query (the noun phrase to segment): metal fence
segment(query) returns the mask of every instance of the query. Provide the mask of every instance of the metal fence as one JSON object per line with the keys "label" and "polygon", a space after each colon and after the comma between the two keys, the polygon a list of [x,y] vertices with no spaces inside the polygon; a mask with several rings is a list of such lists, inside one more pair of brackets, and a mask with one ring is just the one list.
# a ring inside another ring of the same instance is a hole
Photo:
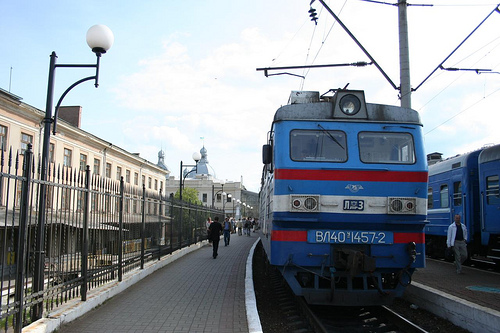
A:
{"label": "metal fence", "polygon": [[[146,261],[160,260],[162,256],[206,238],[206,221],[209,216],[223,216],[222,211],[203,206],[194,205],[163,196],[161,191],[153,192],[144,187],[131,186],[123,181],[116,181],[91,174],[88,165],[86,170],[79,171],[66,167],[49,168],[46,181],[42,181],[30,147],[22,154],[2,151],[0,165],[0,224],[1,322],[3,330],[21,332],[22,327],[31,323],[61,304],[75,298],[86,300],[88,290],[113,280],[121,281],[124,273],[143,268]],[[45,192],[45,209],[39,212],[40,193]]]}

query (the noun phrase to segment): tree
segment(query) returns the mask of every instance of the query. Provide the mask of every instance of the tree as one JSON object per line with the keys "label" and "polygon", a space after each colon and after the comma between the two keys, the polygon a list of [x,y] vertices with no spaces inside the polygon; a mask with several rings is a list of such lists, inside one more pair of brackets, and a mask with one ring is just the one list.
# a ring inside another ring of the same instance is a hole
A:
{"label": "tree", "polygon": [[[199,201],[198,194],[198,190],[197,190],[193,188],[185,187],[187,188],[183,188],[182,195],[182,199],[184,202],[188,202],[192,204],[202,205],[202,203],[200,199]],[[175,192],[174,198],[178,200],[180,199],[180,194],[178,189],[176,193]]]}

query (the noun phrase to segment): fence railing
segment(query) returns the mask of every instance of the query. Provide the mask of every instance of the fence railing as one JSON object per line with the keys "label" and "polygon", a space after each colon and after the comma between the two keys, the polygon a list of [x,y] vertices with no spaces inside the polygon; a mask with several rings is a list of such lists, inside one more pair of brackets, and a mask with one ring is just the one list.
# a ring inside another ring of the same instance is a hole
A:
{"label": "fence railing", "polygon": [[[208,217],[223,216],[222,211],[175,200],[158,192],[147,190],[145,184],[141,187],[124,184],[123,178],[117,181],[91,174],[89,167],[82,171],[66,167],[50,168],[46,180],[42,182],[30,146],[23,154],[1,151],[0,170],[0,236],[1,312],[0,321],[3,330],[21,332],[22,327],[31,323],[61,304],[75,298],[85,301],[89,290],[113,280],[121,281],[124,274],[136,269],[143,269],[146,261],[160,260],[162,256],[181,248],[206,239],[206,221]],[[39,228],[39,213],[40,188],[43,184],[46,188],[46,197],[43,228]],[[38,244],[43,244],[43,250],[37,252]]]}

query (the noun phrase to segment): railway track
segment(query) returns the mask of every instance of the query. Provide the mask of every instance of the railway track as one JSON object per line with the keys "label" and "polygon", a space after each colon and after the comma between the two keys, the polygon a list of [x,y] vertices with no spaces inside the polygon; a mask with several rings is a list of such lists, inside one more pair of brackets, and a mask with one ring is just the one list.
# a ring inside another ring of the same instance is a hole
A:
{"label": "railway track", "polygon": [[386,307],[344,307],[322,306],[310,306],[300,297],[294,295],[278,271],[267,264],[261,256],[263,251],[258,247],[255,252],[254,259],[254,282],[258,309],[262,327],[264,333],[272,333],[291,332],[295,333],[324,332],[406,332],[411,333],[418,332],[427,332]]}
{"label": "railway track", "polygon": [[356,308],[352,307],[347,308],[341,307],[310,307],[304,303],[303,306],[307,316],[313,318],[310,320],[315,332],[327,333],[356,332],[394,332],[417,333],[423,333],[427,331],[393,311],[385,307]]}

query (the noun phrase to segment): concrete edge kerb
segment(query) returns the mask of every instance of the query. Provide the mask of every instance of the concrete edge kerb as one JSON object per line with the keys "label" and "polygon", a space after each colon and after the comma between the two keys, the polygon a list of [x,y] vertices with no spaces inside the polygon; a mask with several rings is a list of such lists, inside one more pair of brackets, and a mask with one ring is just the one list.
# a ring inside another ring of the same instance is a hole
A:
{"label": "concrete edge kerb", "polygon": [[497,333],[500,326],[500,312],[495,310],[484,307],[462,299],[416,282],[413,282],[405,291],[404,298],[422,308],[450,321],[456,325],[473,332],[486,332]]}
{"label": "concrete edge kerb", "polygon": [[245,285],[245,301],[249,333],[263,333],[262,328],[257,308],[257,303],[254,289],[253,276],[253,262],[252,264],[255,249],[260,240],[260,238],[255,241],[255,242],[250,250],[248,255],[246,264]]}
{"label": "concrete edge kerb", "polygon": [[47,333],[54,332],[62,326],[80,317],[126,289],[144,278],[174,261],[189,253],[199,249],[207,244],[209,241],[203,241],[185,248],[175,251],[170,255],[165,256],[159,260],[152,260],[146,263],[143,270],[138,269],[134,273],[126,274],[121,282],[114,281],[89,291],[87,301],[82,301],[79,299],[75,299],[68,302],[63,306],[47,314],[47,317],[41,319],[23,328],[23,332],[38,333]]}

